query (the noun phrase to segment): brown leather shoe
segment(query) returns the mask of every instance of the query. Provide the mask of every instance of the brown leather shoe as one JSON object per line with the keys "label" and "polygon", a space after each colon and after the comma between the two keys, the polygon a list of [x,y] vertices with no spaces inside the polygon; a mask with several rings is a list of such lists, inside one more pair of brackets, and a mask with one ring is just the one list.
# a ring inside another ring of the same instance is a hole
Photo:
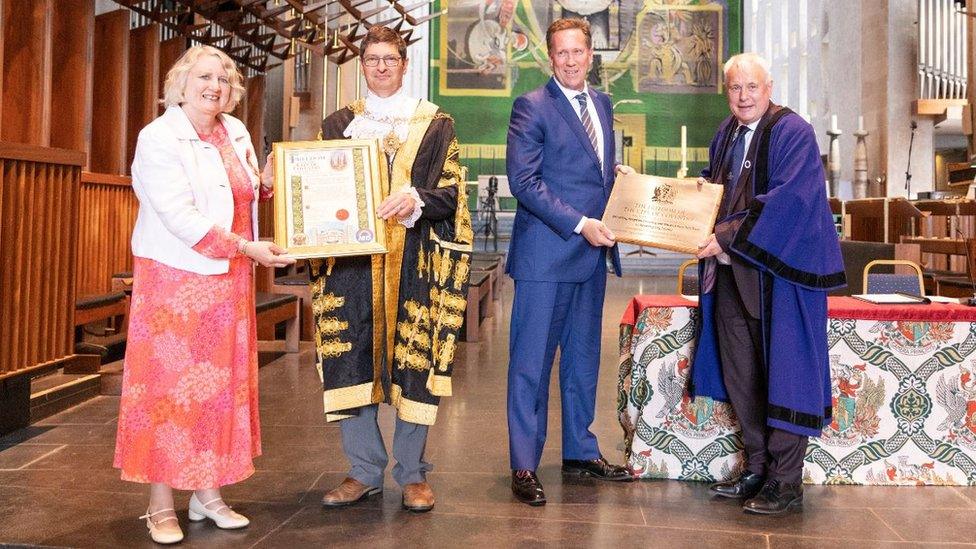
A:
{"label": "brown leather shoe", "polygon": [[403,489],[402,507],[410,511],[418,513],[430,511],[434,505],[434,494],[430,485],[426,482],[406,484]]}
{"label": "brown leather shoe", "polygon": [[327,492],[322,499],[322,505],[326,507],[342,507],[352,505],[361,501],[371,496],[382,492],[382,488],[369,486],[362,483],[348,476],[335,488]]}

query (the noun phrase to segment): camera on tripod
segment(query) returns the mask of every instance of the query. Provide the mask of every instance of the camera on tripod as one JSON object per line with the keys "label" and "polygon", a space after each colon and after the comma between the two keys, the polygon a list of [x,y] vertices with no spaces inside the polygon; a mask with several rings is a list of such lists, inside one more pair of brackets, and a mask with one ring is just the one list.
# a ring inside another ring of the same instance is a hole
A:
{"label": "camera on tripod", "polygon": [[485,240],[485,248],[486,252],[488,248],[488,238],[492,238],[494,252],[498,250],[497,227],[498,223],[497,216],[496,197],[498,189],[498,176],[492,175],[488,178],[485,196],[483,197],[479,206],[479,213],[484,221],[483,228],[476,232],[484,234]]}

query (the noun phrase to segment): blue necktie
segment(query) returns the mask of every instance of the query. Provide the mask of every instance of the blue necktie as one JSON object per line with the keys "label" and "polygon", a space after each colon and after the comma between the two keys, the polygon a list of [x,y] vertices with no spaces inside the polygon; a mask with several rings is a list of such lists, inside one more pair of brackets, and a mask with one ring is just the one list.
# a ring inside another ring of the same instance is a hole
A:
{"label": "blue necktie", "polygon": [[739,126],[736,136],[733,140],[731,162],[729,168],[729,176],[727,181],[727,185],[730,191],[735,188],[736,183],[741,172],[744,155],[744,136],[750,129],[746,126]]}

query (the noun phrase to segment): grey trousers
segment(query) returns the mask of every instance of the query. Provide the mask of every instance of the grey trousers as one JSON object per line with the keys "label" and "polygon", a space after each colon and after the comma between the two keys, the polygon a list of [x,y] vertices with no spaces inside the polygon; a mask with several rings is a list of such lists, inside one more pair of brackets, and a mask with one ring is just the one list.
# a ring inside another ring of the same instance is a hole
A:
{"label": "grey trousers", "polygon": [[808,441],[807,437],[767,426],[768,383],[768,371],[763,357],[762,328],[760,321],[749,314],[737,290],[731,267],[718,265],[715,284],[715,315],[723,375],[730,402],[739,420],[746,459],[746,468],[751,472],[786,483],[800,483],[802,474],[803,462]]}
{"label": "grey trousers", "polygon": [[[389,460],[383,438],[377,422],[378,405],[360,407],[358,416],[351,417],[340,421],[343,449],[351,465],[349,476],[364,484],[374,487],[383,487],[384,472]],[[432,470],[432,465],[423,460],[428,430],[428,426],[406,422],[397,417],[395,427],[392,451],[396,463],[392,471],[393,478],[400,486],[425,481],[427,471]]]}

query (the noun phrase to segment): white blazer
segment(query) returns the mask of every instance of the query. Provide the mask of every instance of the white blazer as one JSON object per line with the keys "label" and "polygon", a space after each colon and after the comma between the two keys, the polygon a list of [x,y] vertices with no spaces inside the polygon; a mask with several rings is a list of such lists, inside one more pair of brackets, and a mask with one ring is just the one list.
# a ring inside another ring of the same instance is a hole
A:
{"label": "white blazer", "polygon": [[[140,204],[131,243],[134,256],[155,260],[172,267],[201,274],[221,274],[229,271],[229,260],[209,258],[191,249],[216,225],[230,231],[233,218],[233,198],[228,176],[218,150],[200,139],[182,108],[174,105],[140,131],[132,167],[133,188]],[[253,234],[258,235],[257,212],[258,185],[257,161],[248,131],[241,121],[223,113],[220,118],[255,190],[255,199],[252,209]]]}

